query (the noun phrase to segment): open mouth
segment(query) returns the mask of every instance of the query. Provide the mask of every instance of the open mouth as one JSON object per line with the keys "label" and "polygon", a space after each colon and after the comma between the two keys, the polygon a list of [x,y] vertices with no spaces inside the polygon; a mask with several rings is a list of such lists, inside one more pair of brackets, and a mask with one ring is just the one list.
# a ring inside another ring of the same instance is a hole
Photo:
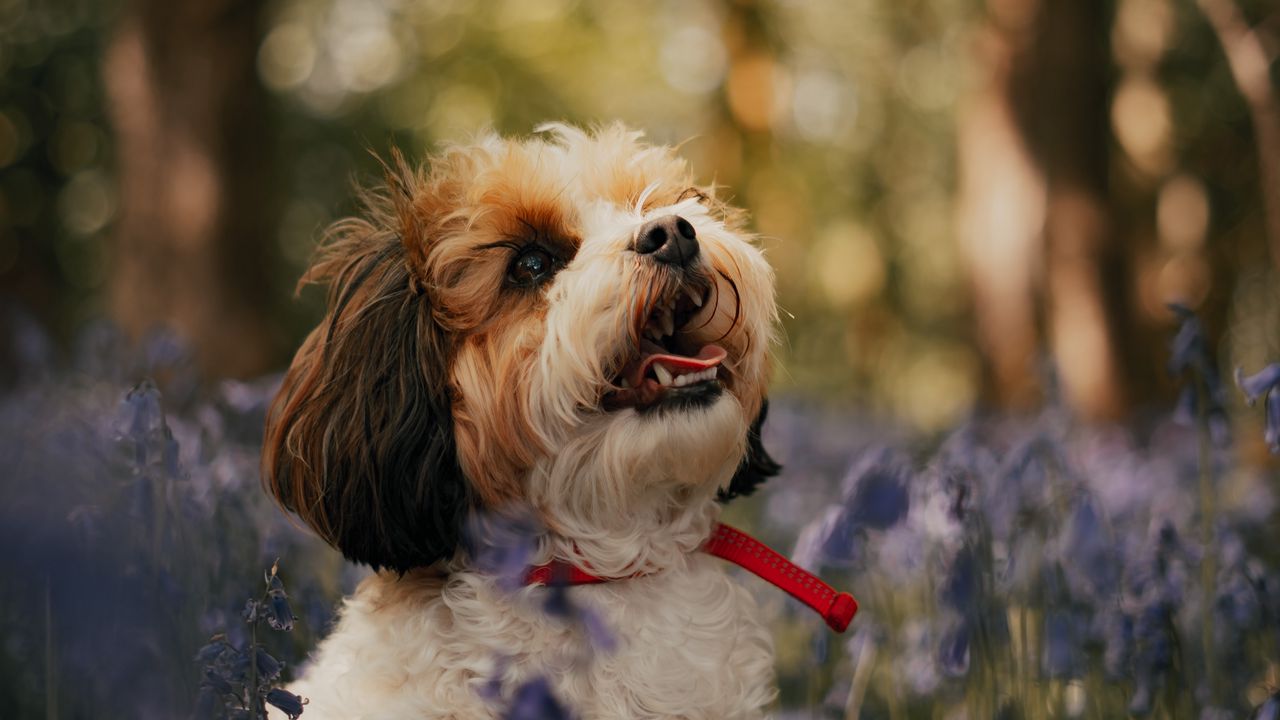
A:
{"label": "open mouth", "polygon": [[642,411],[660,408],[678,409],[709,406],[721,395],[728,379],[728,370],[720,364],[727,358],[727,351],[719,345],[700,337],[699,320],[704,313],[714,311],[706,306],[711,294],[706,287],[695,285],[682,285],[653,304],[635,335],[639,339],[631,357],[624,358],[622,370],[612,381],[612,388],[603,398],[602,405],[607,411],[630,407]]}

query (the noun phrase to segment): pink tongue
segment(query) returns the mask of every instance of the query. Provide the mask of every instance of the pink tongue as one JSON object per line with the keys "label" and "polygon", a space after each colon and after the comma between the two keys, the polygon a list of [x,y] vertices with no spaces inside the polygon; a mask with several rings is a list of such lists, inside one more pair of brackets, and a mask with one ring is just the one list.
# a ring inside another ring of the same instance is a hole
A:
{"label": "pink tongue", "polygon": [[727,351],[719,345],[711,344],[703,346],[695,357],[676,355],[667,353],[646,340],[641,347],[643,354],[640,361],[627,375],[632,387],[639,387],[642,382],[649,367],[656,362],[660,362],[669,369],[675,369],[691,372],[701,371],[719,365],[727,356]]}

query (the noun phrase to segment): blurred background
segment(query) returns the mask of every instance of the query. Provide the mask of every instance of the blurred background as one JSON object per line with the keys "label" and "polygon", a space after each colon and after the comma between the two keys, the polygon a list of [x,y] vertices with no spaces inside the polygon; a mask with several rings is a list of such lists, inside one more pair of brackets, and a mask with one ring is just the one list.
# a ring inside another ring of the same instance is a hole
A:
{"label": "blurred background", "polygon": [[[256,435],[273,382],[322,311],[320,292],[292,293],[323,227],[354,210],[352,184],[376,178],[376,159],[397,146],[414,158],[485,128],[525,135],[540,121],[627,122],[656,142],[677,144],[699,174],[748,210],[777,274],[784,329],[773,387],[783,402],[780,443],[801,458],[815,442],[831,449],[806,500],[791,501],[771,532],[785,545],[836,484],[854,448],[876,434],[935,439],[975,417],[1030,417],[1052,407],[1091,427],[1148,427],[1171,408],[1179,386],[1166,367],[1176,301],[1199,313],[1210,360],[1252,372],[1280,358],[1280,11],[1274,0],[492,0],[118,0],[0,0],[0,387],[8,429],[48,428],[46,455],[8,443],[7,536],[22,548],[47,542],[37,518],[93,533],[112,522],[104,506],[42,497],[39,483],[74,474],[88,488],[101,480],[67,468],[66,441],[106,458],[122,437],[133,445],[120,476],[152,478],[129,512],[177,501],[162,478],[182,478],[207,521],[220,493],[256,494]],[[104,623],[130,638],[155,621],[135,592],[172,611],[196,593],[251,594],[259,567],[285,548],[315,561],[316,632],[345,578],[332,557],[287,528],[246,538],[197,583],[175,558],[149,565],[145,590],[130,585],[117,599],[146,618],[106,609]],[[10,642],[0,664],[19,679],[0,696],[25,717],[67,693],[45,682],[61,659],[53,632]],[[1233,393],[1222,398],[1236,438],[1231,461],[1274,488],[1276,467],[1263,440],[1262,415]],[[58,596],[43,559],[8,567],[28,581],[46,568],[45,595],[0,594],[0,617],[19,622],[36,606],[53,628]],[[172,623],[207,633],[229,616],[198,608]],[[237,527],[227,519],[182,540],[224,546]],[[154,555],[177,529],[166,525],[134,540]],[[750,522],[775,510],[749,504],[741,517]],[[172,708],[175,684],[151,704]],[[121,398],[146,375],[158,383]],[[802,698],[798,669],[787,698]],[[1162,440],[1195,447],[1196,435]],[[254,505],[264,528],[272,510]]]}
{"label": "blurred background", "polygon": [[522,135],[542,120],[624,121],[681,148],[705,181],[721,182],[750,211],[777,273],[786,329],[777,387],[852,403],[930,431],[963,417],[975,404],[1027,410],[1045,399],[1047,378],[1056,373],[1064,400],[1088,417],[1117,418],[1171,395],[1158,351],[1173,322],[1166,301],[1198,307],[1233,363],[1254,365],[1276,350],[1280,251],[1280,122],[1275,74],[1280,18],[1271,0],[1039,0],[618,2],[415,0],[137,1],[3,0],[0,11],[0,302],[39,321],[63,349],[88,320],[108,317],[134,338],[165,325],[192,345],[208,377],[247,377],[282,368],[319,312],[316,296],[290,297],[321,228],[352,210],[352,182],[373,177],[375,156],[398,146],[417,158],[485,127]]}

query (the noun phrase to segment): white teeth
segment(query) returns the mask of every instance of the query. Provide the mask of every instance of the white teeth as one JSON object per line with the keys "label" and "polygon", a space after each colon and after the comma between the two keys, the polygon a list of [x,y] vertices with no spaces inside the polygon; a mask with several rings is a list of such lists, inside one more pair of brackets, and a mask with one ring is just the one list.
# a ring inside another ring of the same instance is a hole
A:
{"label": "white teeth", "polygon": [[622,388],[630,388],[630,383],[628,379],[626,378],[622,378],[620,384]]}
{"label": "white teeth", "polygon": [[654,363],[653,367],[661,385],[672,385],[673,377],[670,371],[659,363]]}
{"label": "white teeth", "polygon": [[669,370],[656,362],[653,366],[661,384],[665,386],[681,387],[717,378],[718,367],[712,367],[699,372],[673,376]]}
{"label": "white teeth", "polygon": [[662,329],[664,335],[669,336],[674,333],[674,322],[671,311],[668,309],[664,311],[662,318]]}
{"label": "white teeth", "polygon": [[702,291],[691,288],[687,288],[686,294],[696,307],[701,308],[704,301]]}
{"label": "white teeth", "polygon": [[660,330],[656,327],[652,325],[647,325],[644,330],[644,334],[649,338],[660,342],[662,338]]}

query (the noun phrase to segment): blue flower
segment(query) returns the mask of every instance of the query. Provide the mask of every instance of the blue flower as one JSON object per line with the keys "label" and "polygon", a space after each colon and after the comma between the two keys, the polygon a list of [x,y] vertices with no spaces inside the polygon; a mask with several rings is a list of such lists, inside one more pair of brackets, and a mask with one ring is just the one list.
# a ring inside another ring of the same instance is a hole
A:
{"label": "blue flower", "polygon": [[292,720],[294,720],[303,714],[303,709],[306,701],[299,696],[279,688],[274,688],[266,693],[266,702],[281,710]]}
{"label": "blue flower", "polygon": [[515,508],[504,511],[477,514],[469,518],[464,539],[473,564],[478,569],[493,576],[498,586],[506,592],[513,592],[523,586],[525,575],[537,551],[538,539],[543,533],[541,525],[527,508]]}
{"label": "blue flower", "polygon": [[200,648],[196,655],[195,660],[200,663],[206,665],[213,663],[220,659],[227,651],[235,649],[226,641],[225,635],[219,634],[210,639],[210,642]]}
{"label": "blue flower", "polygon": [[480,686],[477,691],[480,697],[491,702],[498,701],[501,697],[504,678],[511,665],[511,659],[504,655],[498,655],[494,662],[494,669],[487,679]]}
{"label": "blue flower", "polygon": [[212,669],[206,669],[204,675],[202,686],[223,695],[234,695],[235,691],[229,678],[222,672]]}
{"label": "blue flower", "polygon": [[265,615],[268,623],[273,629],[287,632],[293,630],[294,617],[286,595],[283,590],[270,590]]}
{"label": "blue flower", "polygon": [[270,627],[276,630],[287,632],[292,631],[295,617],[288,602],[288,598],[283,581],[279,574],[279,561],[277,560],[266,574],[267,595],[265,603],[261,603],[258,608],[258,615],[266,619]]}
{"label": "blue flower", "polygon": [[904,518],[909,510],[909,497],[907,486],[910,475],[910,468],[906,461],[893,456],[888,450],[873,454],[867,461],[853,468],[845,480],[845,506],[849,523],[856,527],[864,527],[880,530],[889,528]]}
{"label": "blue flower", "polygon": [[841,505],[830,505],[824,509],[821,515],[802,529],[792,554],[792,560],[798,565],[811,571],[819,571],[823,565],[839,567],[852,567],[861,563],[863,544],[855,526]]}
{"label": "blue flower", "polygon": [[573,601],[566,585],[554,582],[546,588],[546,594],[543,604],[543,611],[549,616],[558,618],[573,624],[582,629],[591,645],[596,650],[607,653],[616,650],[616,639],[603,620],[596,612]]}
{"label": "blue flower", "polygon": [[1126,676],[1131,665],[1134,636],[1134,626],[1132,618],[1117,610],[1113,610],[1100,620],[1102,640],[1104,644],[1103,665],[1104,673],[1109,680],[1117,680]]}
{"label": "blue flower", "polygon": [[940,590],[940,599],[947,606],[961,613],[968,613],[975,608],[979,580],[977,559],[973,550],[966,545],[953,557]]}
{"label": "blue flower", "polygon": [[1174,621],[1174,609],[1171,604],[1163,601],[1156,601],[1142,609],[1137,618],[1134,635],[1136,650],[1134,658],[1135,674],[1141,678],[1161,678],[1173,665],[1174,648],[1177,646]]}
{"label": "blue flower", "polygon": [[1236,384],[1245,395],[1247,403],[1251,406],[1260,398],[1264,398],[1265,427],[1264,438],[1272,453],[1280,454],[1280,393],[1276,389],[1280,384],[1280,363],[1273,363],[1254,375],[1245,378],[1242,368],[1237,368],[1235,375]]}
{"label": "blue flower", "polygon": [[1083,653],[1081,642],[1087,632],[1078,614],[1064,611],[1049,611],[1046,615],[1044,623],[1043,658],[1043,666],[1048,676],[1055,678],[1072,678],[1079,677],[1083,670]]}
{"label": "blue flower", "polygon": [[283,664],[268,653],[259,645],[256,650],[257,668],[258,676],[261,682],[270,682],[279,676],[283,668]]}
{"label": "blue flower", "polygon": [[1062,563],[1072,583],[1070,589],[1073,596],[1081,600],[1105,602],[1118,588],[1121,567],[1115,545],[1092,499],[1083,494],[1076,501],[1074,510],[1065,528],[1062,550]]}
{"label": "blue flower", "polygon": [[867,452],[849,471],[843,482],[842,503],[829,505],[820,517],[803,529],[793,554],[796,563],[810,570],[817,570],[823,565],[838,567],[856,567],[864,560],[865,533],[869,530],[885,531],[899,523],[907,516],[910,504],[908,485],[911,473],[909,462],[887,449]]}
{"label": "blue flower", "polygon": [[1168,365],[1169,372],[1176,377],[1190,371],[1203,382],[1203,399],[1205,406],[1201,408],[1202,395],[1195,382],[1184,385],[1180,392],[1175,411],[1175,419],[1184,424],[1192,424],[1204,412],[1213,440],[1220,444],[1229,439],[1229,428],[1224,404],[1225,392],[1199,318],[1189,308],[1176,304],[1167,305],[1181,320],[1180,326],[1171,343]]}
{"label": "blue flower", "polygon": [[1280,690],[1270,696],[1251,713],[1248,720],[1280,720]]}
{"label": "blue flower", "polygon": [[940,672],[945,676],[954,678],[961,677],[967,674],[970,662],[970,631],[969,624],[963,620],[952,625],[943,635],[938,650],[938,664]]}
{"label": "blue flower", "polygon": [[251,624],[256,622],[261,616],[263,612],[262,602],[252,599],[247,599],[244,608],[241,613],[241,616],[245,622]]}
{"label": "blue flower", "polygon": [[572,720],[573,716],[569,712],[555,697],[547,680],[542,677],[537,677],[522,684],[517,690],[510,706],[503,716],[503,720]]}
{"label": "blue flower", "polygon": [[1235,372],[1236,384],[1246,396],[1246,400],[1251,406],[1261,397],[1280,385],[1280,363],[1273,363],[1252,376],[1244,377],[1243,368],[1237,368]]}

